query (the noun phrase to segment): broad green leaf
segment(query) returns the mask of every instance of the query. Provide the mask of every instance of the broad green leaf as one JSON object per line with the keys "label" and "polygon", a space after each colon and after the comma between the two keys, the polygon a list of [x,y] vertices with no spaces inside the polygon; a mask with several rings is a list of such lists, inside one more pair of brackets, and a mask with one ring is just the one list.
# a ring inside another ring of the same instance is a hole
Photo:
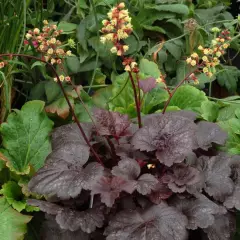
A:
{"label": "broad green leaf", "polygon": [[232,92],[236,91],[237,87],[237,84],[240,77],[240,70],[235,67],[231,66],[224,66],[224,69],[222,71],[221,70],[217,76],[218,83],[222,86],[225,86],[228,90]]}
{"label": "broad green leaf", "polygon": [[143,23],[142,27],[147,30],[150,31],[157,32],[165,34],[166,32],[164,29],[158,26],[144,25]]}
{"label": "broad green leaf", "polygon": [[240,121],[240,108],[236,110],[235,113],[235,114]]}
{"label": "broad green leaf", "polygon": [[7,117],[7,122],[2,124],[0,130],[1,135],[2,133],[3,144],[4,148],[8,151],[9,157],[9,162],[7,162],[7,166],[12,170],[20,174],[28,174],[31,166],[36,170],[43,166],[46,157],[51,150],[51,146],[49,138],[49,134],[51,131],[53,126],[53,122],[49,119],[44,111],[44,102],[36,100],[28,102],[24,105],[20,111],[16,110]]}
{"label": "broad green leaf", "polygon": [[35,62],[31,65],[31,69],[33,69],[33,68],[38,66],[42,67],[45,66],[45,63],[38,61]]}
{"label": "broad green leaf", "polygon": [[146,75],[146,76],[150,76],[156,78],[156,79],[160,77],[161,73],[159,69],[157,64],[153,62],[146,59],[142,59],[140,62],[139,66],[140,72]]}
{"label": "broad green leaf", "polygon": [[92,109],[93,105],[92,101],[88,101],[90,102],[84,102],[84,107],[82,103],[75,104],[74,109],[75,109],[75,113],[78,118],[80,122],[92,122],[92,120],[89,115],[89,113],[92,117],[93,113],[92,115]]}
{"label": "broad green leaf", "polygon": [[164,46],[176,60],[179,60],[181,56],[182,51],[181,47],[176,44],[172,42],[166,42],[164,45]]}
{"label": "broad green leaf", "polygon": [[68,57],[67,56],[66,61],[67,66],[71,73],[78,73],[80,70],[80,63],[79,58],[75,56],[70,56],[72,57]]}
{"label": "broad green leaf", "polygon": [[27,230],[27,226],[26,224],[30,221],[32,217],[30,216],[24,215],[18,212],[12,208],[4,197],[0,197],[0,217],[1,221],[0,228],[0,238],[3,240],[23,240],[24,238],[24,234],[25,234]]}
{"label": "broad green leaf", "polygon": [[202,113],[201,115],[203,119],[208,121],[213,122],[217,119],[219,110],[219,108],[218,104],[215,103],[211,101],[206,101],[202,103],[201,107]]}
{"label": "broad green leaf", "polygon": [[194,87],[189,85],[184,85],[178,88],[178,89],[173,96],[170,102],[169,106],[176,106],[180,108],[181,109],[190,110],[194,111],[198,113],[201,113],[201,106],[203,102],[208,100],[208,99],[203,91],[201,91]]}
{"label": "broad green leaf", "polygon": [[220,109],[219,114],[217,120],[218,121],[225,121],[235,117],[235,112],[238,108],[239,110],[240,104],[229,104],[229,105]]}
{"label": "broad green leaf", "polygon": [[[218,125],[224,130],[228,133],[228,137],[227,141],[225,145],[222,149],[230,153],[231,154],[235,155],[239,155],[240,153],[240,135],[235,133],[240,130],[239,126],[237,126],[233,125],[233,121],[235,122],[236,120],[234,120],[231,119],[227,121],[218,122]],[[237,120],[239,121],[240,121],[238,118]]]}
{"label": "broad green leaf", "polygon": [[53,81],[49,81],[44,85],[45,89],[45,93],[47,98],[47,102],[50,103],[52,102],[61,96],[62,94],[61,90],[57,82]]}
{"label": "broad green leaf", "polygon": [[[177,111],[181,110],[179,107],[175,106],[169,106],[166,111],[166,112]],[[161,109],[159,110],[158,110],[154,113],[160,113],[164,110]]]}
{"label": "broad green leaf", "polygon": [[[45,107],[46,112],[53,113],[55,113],[60,117],[64,119],[65,119],[69,116],[70,110],[69,106],[65,98],[63,97],[61,97],[53,102],[49,105]],[[74,105],[74,99],[70,97],[69,96],[69,100],[72,106]]]}
{"label": "broad green leaf", "polygon": [[142,112],[145,114],[151,113],[151,109],[152,111],[154,107],[155,107],[166,101],[168,101],[167,100],[169,96],[166,90],[165,90],[158,85],[157,86],[157,87],[152,90],[145,95],[144,100],[142,106]]}
{"label": "broad green leaf", "polygon": [[58,26],[58,30],[63,30],[63,34],[67,34],[72,33],[75,29],[76,31],[77,26],[76,24],[67,22],[65,21],[61,21]]}
{"label": "broad green leaf", "polygon": [[113,91],[112,93],[113,85],[110,85],[110,86],[97,90],[94,94],[92,98],[94,105],[98,107],[108,109],[108,102],[113,96]]}
{"label": "broad green leaf", "polygon": [[158,11],[163,11],[177,13],[175,14],[188,15],[189,13],[189,9],[186,5],[182,4],[166,4],[164,5],[160,5],[146,6],[147,9],[154,9]]}
{"label": "broad green leaf", "polygon": [[105,84],[106,77],[105,73],[104,75],[99,67],[97,70],[96,68],[96,72],[94,80],[94,82],[92,83],[101,85]]}
{"label": "broad green leaf", "polygon": [[2,194],[8,202],[13,208],[19,212],[21,212],[24,208],[25,210],[26,205],[27,205],[25,200],[23,198],[22,200],[23,196],[21,189],[21,188],[16,182],[12,181],[9,181],[3,185],[1,191],[0,189],[0,194]]}

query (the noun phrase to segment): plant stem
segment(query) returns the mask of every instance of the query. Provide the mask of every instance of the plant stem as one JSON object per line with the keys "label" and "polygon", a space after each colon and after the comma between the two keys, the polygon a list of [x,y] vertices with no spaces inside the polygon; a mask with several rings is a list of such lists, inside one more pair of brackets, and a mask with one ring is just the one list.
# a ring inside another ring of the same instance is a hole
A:
{"label": "plant stem", "polygon": [[168,106],[173,96],[179,87],[192,75],[190,74],[192,74],[197,70],[193,70],[195,71],[191,72],[180,82],[178,84],[171,92],[167,101],[165,104],[164,108],[162,112],[163,115],[165,113]]}
{"label": "plant stem", "polygon": [[67,95],[56,71],[52,64],[51,64],[40,58],[28,55],[22,54],[0,54],[0,57],[9,57],[16,56],[28,58],[36,60],[42,62],[46,64],[50,67],[57,79],[57,81],[63,93],[71,112],[78,127],[85,141],[89,147],[92,153],[98,162],[102,165],[103,165],[103,163],[97,153],[96,153],[84,131],[79,121],[71,104]]}
{"label": "plant stem", "polygon": [[135,101],[137,113],[138,123],[140,129],[142,126],[141,118],[140,103],[138,100],[138,97],[136,88],[133,77],[131,72],[127,72],[129,73],[129,75],[132,85],[133,88]]}

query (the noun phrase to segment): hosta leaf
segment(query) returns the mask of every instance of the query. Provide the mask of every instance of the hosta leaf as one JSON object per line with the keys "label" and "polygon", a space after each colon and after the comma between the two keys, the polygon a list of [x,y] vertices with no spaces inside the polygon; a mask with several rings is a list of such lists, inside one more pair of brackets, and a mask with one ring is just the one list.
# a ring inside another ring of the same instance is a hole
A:
{"label": "hosta leaf", "polygon": [[196,230],[198,228],[206,228],[210,226],[214,223],[215,219],[214,215],[221,214],[225,214],[227,210],[223,207],[219,206],[215,203],[210,200],[205,196],[200,194],[197,198],[187,199],[181,199],[176,197],[176,198],[171,201],[171,204],[184,214],[188,219],[188,223],[187,228],[192,230]]}
{"label": "hosta leaf", "polygon": [[145,210],[125,211],[118,213],[110,222],[108,226],[105,231],[105,235],[107,235],[107,240],[129,240],[127,239],[136,240],[155,240],[159,239],[164,240],[187,240],[187,233],[186,229],[187,223],[187,218],[180,212],[176,209],[168,206],[164,203],[161,204],[153,206]]}
{"label": "hosta leaf", "polygon": [[201,108],[202,102],[203,102],[208,100],[203,91],[201,91],[194,87],[189,85],[184,85],[179,88],[173,96],[171,101],[169,105],[172,106],[176,106],[180,108],[181,109],[191,110],[196,112],[199,113],[201,112]]}
{"label": "hosta leaf", "polygon": [[35,100],[35,101],[28,102],[22,107],[21,111],[17,110],[9,115],[7,119],[7,122],[2,124],[0,130],[3,140],[3,145],[8,152],[10,158],[7,164],[11,169],[16,172],[21,174],[25,174],[29,173],[30,169],[30,165],[36,169],[36,170],[43,166],[46,157],[51,149],[49,138],[49,134],[52,129],[53,124],[51,120],[49,120],[44,111],[44,102]]}
{"label": "hosta leaf", "polygon": [[22,240],[27,230],[27,226],[26,224],[30,221],[32,217],[30,216],[24,215],[11,208],[11,207],[7,201],[4,197],[0,197],[0,219],[1,217],[0,233],[1,239],[8,240]]}
{"label": "hosta leaf", "polygon": [[[65,119],[69,116],[70,110],[69,106],[65,98],[63,97],[61,98],[60,98],[49,105],[45,107],[46,112],[53,113],[55,113],[62,118]],[[70,102],[73,107],[74,104],[74,99],[70,97],[69,98]]]}
{"label": "hosta leaf", "polygon": [[156,156],[160,162],[168,166],[174,165],[172,164],[182,162],[188,153],[192,151],[193,148],[195,148],[195,133],[196,127],[194,123],[190,120],[181,116],[164,114],[166,115],[161,115],[150,118],[143,128],[139,129],[135,134],[132,139],[132,143],[135,148],[144,151],[156,151]]}
{"label": "hosta leaf", "polygon": [[33,206],[37,206],[44,212],[48,213],[48,214],[56,216],[56,221],[59,225],[61,229],[73,231],[76,231],[80,229],[84,232],[89,233],[94,232],[98,226],[100,229],[103,225],[104,217],[103,212],[103,208],[99,207],[98,208],[94,207],[89,209],[85,211],[79,211],[66,207],[62,207],[55,204],[43,201],[31,199],[27,203]]}

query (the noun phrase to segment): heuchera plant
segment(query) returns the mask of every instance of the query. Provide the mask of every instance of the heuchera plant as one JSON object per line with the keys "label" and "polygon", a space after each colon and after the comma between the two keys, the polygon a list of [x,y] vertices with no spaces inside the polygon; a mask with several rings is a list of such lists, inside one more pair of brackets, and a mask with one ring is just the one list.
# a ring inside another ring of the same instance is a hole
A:
{"label": "heuchera plant", "polygon": [[[30,191],[43,197],[39,200],[34,199],[28,200],[28,204],[39,208],[46,213],[46,219],[42,227],[42,238],[46,240],[60,239],[69,240],[79,239],[84,240],[96,239],[119,240],[185,240],[189,239],[230,240],[235,232],[235,216],[236,210],[240,210],[240,156],[233,157],[217,150],[218,145],[224,145],[227,135],[216,124],[203,121],[198,121],[195,113],[188,111],[166,112],[168,106],[172,97],[180,85],[191,80],[198,82],[194,72],[202,71],[211,77],[220,56],[228,46],[229,33],[224,31],[212,44],[215,49],[199,47],[199,53],[193,53],[186,61],[195,69],[171,91],[165,86],[169,96],[162,113],[149,115],[142,117],[140,113],[141,107],[141,91],[147,92],[154,88],[157,82],[165,82],[163,75],[156,79],[150,78],[144,82],[139,79],[139,70],[135,60],[124,55],[128,48],[124,41],[132,31],[131,20],[124,4],[120,3],[108,13],[109,20],[104,20],[104,24],[102,42],[111,41],[114,45],[111,51],[122,58],[123,65],[130,78],[134,92],[138,124],[130,120],[127,115],[96,108],[91,118],[93,123],[80,123],[77,118],[66,94],[66,98],[76,123],[62,126],[55,129],[52,134],[52,151],[48,156],[44,166],[38,170],[28,185]],[[64,91],[61,81],[70,79],[61,79],[55,70],[56,80]],[[56,62],[49,63],[50,57],[41,61],[51,66]],[[54,55],[46,41],[47,54]],[[31,40],[32,35],[26,35]],[[36,34],[41,33],[35,30]]]}

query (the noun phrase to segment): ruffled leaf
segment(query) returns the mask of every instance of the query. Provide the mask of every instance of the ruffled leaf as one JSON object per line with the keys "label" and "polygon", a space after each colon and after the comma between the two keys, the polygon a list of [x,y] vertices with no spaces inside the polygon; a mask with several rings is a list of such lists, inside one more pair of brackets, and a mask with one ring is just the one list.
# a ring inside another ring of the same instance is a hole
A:
{"label": "ruffled leaf", "polygon": [[128,115],[124,115],[117,112],[111,112],[101,109],[95,109],[94,114],[96,121],[97,127],[96,125],[98,132],[102,135],[109,135],[118,138],[127,134],[128,134],[127,130],[131,123],[129,120]]}
{"label": "ruffled leaf", "polygon": [[206,228],[214,224],[215,218],[214,216],[217,214],[225,214],[227,210],[223,207],[219,206],[215,203],[213,202],[203,195],[198,195],[198,197],[196,198],[188,199],[184,199],[176,198],[172,200],[171,204],[184,214],[188,219],[188,223],[187,228],[192,230],[196,230],[198,228]]}
{"label": "ruffled leaf", "polygon": [[156,151],[156,156],[160,162],[170,167],[174,163],[178,163],[183,161],[188,154],[196,145],[195,134],[196,126],[192,121],[182,117],[174,115],[161,115],[163,116],[158,116],[148,119],[148,124],[144,127],[138,130],[135,134],[132,139],[132,143],[136,149],[143,151]]}
{"label": "ruffled leaf", "polygon": [[143,80],[140,80],[139,82],[139,86],[141,90],[145,93],[148,93],[149,92],[156,87],[157,83],[155,78],[151,77],[148,78]]}
{"label": "ruffled leaf", "polygon": [[140,176],[137,181],[136,190],[143,195],[145,195],[150,194],[153,189],[155,188],[158,183],[158,181],[153,175],[149,174],[144,174]]}
{"label": "ruffled leaf", "polygon": [[187,222],[187,218],[180,212],[176,208],[170,207],[165,203],[161,203],[161,204],[153,206],[143,211],[139,210],[132,211],[130,210],[121,212],[116,215],[110,222],[108,226],[105,231],[105,235],[107,235],[107,240],[151,240],[155,239],[168,240],[186,240],[188,235],[186,229]]}

